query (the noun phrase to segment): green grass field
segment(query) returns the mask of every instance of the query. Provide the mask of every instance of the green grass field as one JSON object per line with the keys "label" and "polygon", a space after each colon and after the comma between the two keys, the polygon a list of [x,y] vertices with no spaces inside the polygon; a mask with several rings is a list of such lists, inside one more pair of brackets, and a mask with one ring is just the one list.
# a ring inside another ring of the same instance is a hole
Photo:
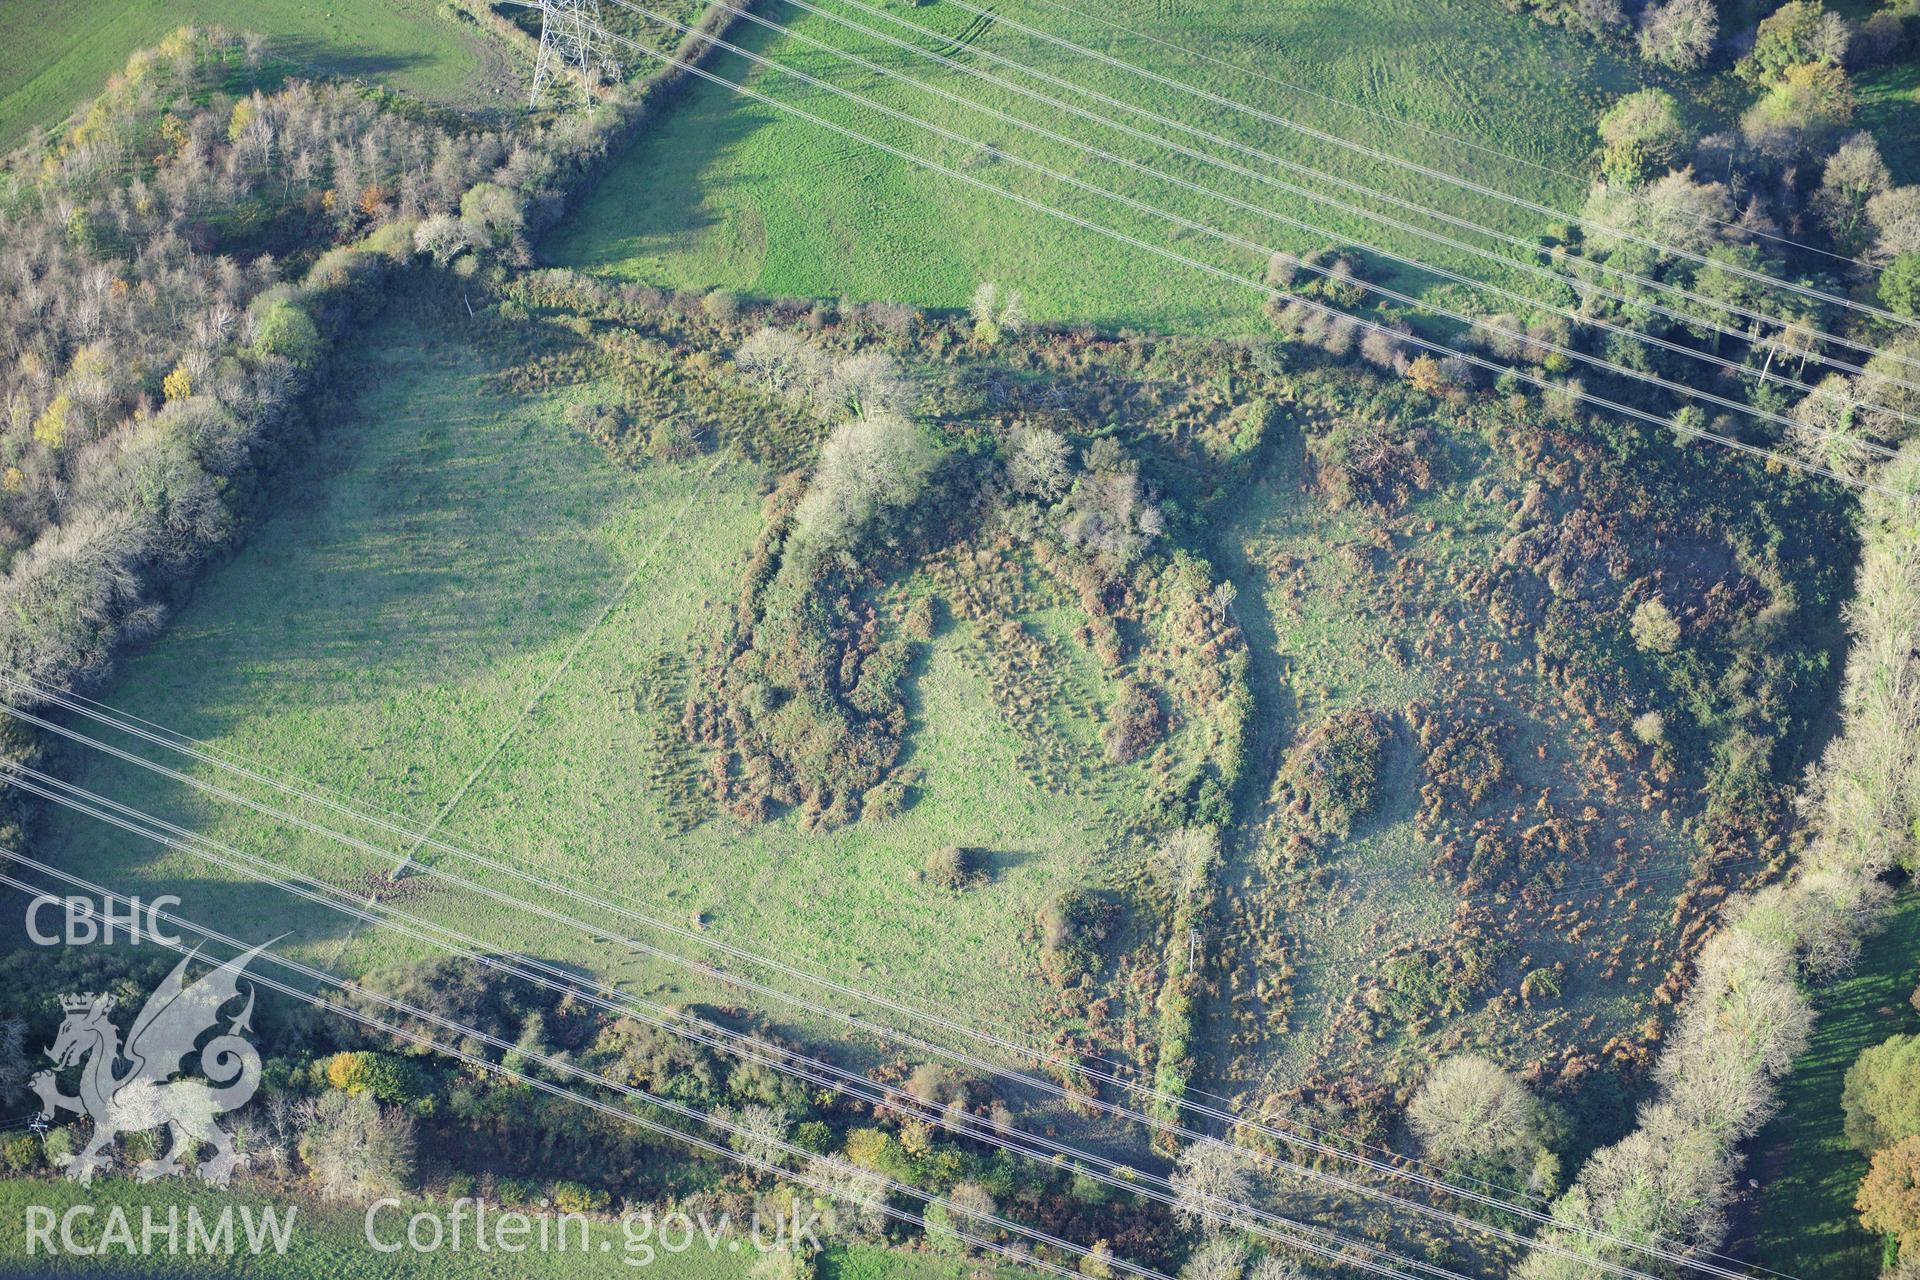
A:
{"label": "green grass field", "polygon": [[1920,111],[1920,60],[1907,58],[1888,66],[1861,72],[1856,81],[1860,104],[1855,123],[1875,137],[1896,183],[1920,182],[1920,129],[1915,128],[1916,111]]}
{"label": "green grass field", "polygon": [[[963,305],[981,278],[1019,285],[1040,319],[1220,332],[1246,329],[1260,295],[1109,241],[708,84],[697,84],[599,186],[547,250],[559,262],[692,289],[721,285],[758,294],[899,299],[940,308]],[[1114,16],[1143,34],[1125,36],[1046,0],[1021,0],[997,12],[1288,117],[1569,207],[1583,198],[1586,184],[1417,131],[1437,128],[1554,168],[1580,171],[1592,146],[1592,120],[1615,94],[1637,87],[1637,71],[1588,42],[1473,0],[1123,5]],[[739,44],[1003,151],[1002,155],[940,139],[734,55],[716,60],[714,70],[834,121],[936,159],[977,178],[1111,224],[1238,273],[1258,275],[1266,256],[1215,241],[1019,168],[1004,155],[1021,155],[1273,247],[1307,251],[1328,242],[1090,156],[756,26],[740,24]],[[1447,197],[1459,213],[1530,234],[1543,229],[1511,209],[1339,151],[1267,122],[1139,80],[948,5],[886,4],[886,12],[943,34],[924,37],[833,0],[825,8],[1004,78],[1019,75],[984,59],[986,49],[1326,172],[1429,202]],[[1049,108],[791,6],[772,5],[765,16],[903,74],[1320,225],[1463,266],[1479,260],[1350,217]],[[1239,65],[1291,79],[1409,122],[1368,114],[1147,43],[1158,36]],[[1381,261],[1362,274],[1424,290],[1439,282]],[[1189,138],[1185,142],[1298,183],[1269,164]],[[1060,96],[1059,87],[1028,80],[1026,86]],[[1153,121],[1134,117],[1135,127],[1167,133]],[[1083,97],[1103,117],[1121,113]]]}
{"label": "green grass field", "polygon": [[[939,1001],[979,1020],[1019,1019],[1031,1005],[1030,922],[1047,895],[1095,874],[1112,822],[1106,784],[1053,794],[1019,777],[1024,738],[997,710],[965,625],[940,635],[915,682],[910,738],[919,799],[899,817],[808,836],[787,819],[743,830],[716,818],[683,831],[658,770],[686,691],[652,684],[677,668],[711,612],[730,599],[760,517],[759,477],[743,465],[705,460],[629,473],[562,425],[560,400],[501,396],[456,328],[392,318],[367,338],[366,390],[286,487],[293,499],[204,581],[153,647],[128,661],[105,701],[425,825],[458,795],[441,833],[610,894],[633,894],[678,925],[701,920],[720,935],[831,970],[852,981]],[[95,754],[66,765],[80,784],[244,848],[359,888],[379,887],[406,909],[446,920],[501,947],[587,964],[650,988],[673,985],[664,969],[418,875],[386,891],[384,858],[332,845]],[[179,892],[185,913],[254,939],[294,932],[282,949],[359,974],[405,951],[387,934],[359,934],[340,952],[341,918],[93,821],[64,815],[43,847],[52,860],[140,892]],[[916,883],[931,850],[956,842],[994,851],[995,882],[956,897]],[[519,713],[579,644],[575,659],[523,724]],[[630,575],[633,587],[596,632],[589,625]],[[395,849],[394,838],[363,827],[357,835]],[[483,869],[489,884],[527,891]]]}
{"label": "green grass field", "polygon": [[1840,1096],[1844,1075],[1862,1050],[1893,1035],[1920,1031],[1920,1015],[1908,1000],[1920,975],[1920,894],[1909,888],[1899,897],[1887,928],[1867,942],[1851,976],[1814,996],[1818,1017],[1810,1050],[1783,1086],[1780,1115],[1755,1138],[1752,1174],[1764,1185],[1754,1217],[1758,1228],[1749,1254],[1757,1264],[1805,1280],[1869,1280],[1880,1273],[1881,1240],[1862,1230],[1852,1205],[1868,1160],[1845,1141]]}
{"label": "green grass field", "polygon": [[117,0],[102,6],[31,3],[27,0],[0,3],[0,151],[19,143],[33,127],[52,129],[100,88],[134,50],[155,44],[165,33],[182,24],[214,25],[271,36],[273,57],[303,75],[345,75],[365,78],[436,100],[473,107],[499,106],[519,91],[504,44],[484,34],[476,23],[455,18],[434,0],[327,0],[319,5],[292,0]]}
{"label": "green grass field", "polygon": [[[637,1248],[630,1252],[622,1224],[611,1220],[593,1222],[583,1253],[577,1236],[568,1236],[569,1250],[534,1250],[511,1255],[469,1247],[460,1251],[377,1253],[367,1243],[363,1208],[317,1201],[215,1191],[184,1182],[144,1185],[115,1177],[89,1190],[61,1181],[0,1179],[0,1277],[40,1280],[46,1276],[139,1277],[246,1277],[250,1280],[357,1280],[361,1277],[433,1280],[544,1280],[548,1277],[588,1280],[635,1275],[665,1280],[731,1280],[752,1268],[752,1254],[732,1248],[738,1239],[671,1253],[655,1248],[650,1262]],[[297,1211],[288,1252],[215,1258],[163,1253],[149,1258],[49,1256],[41,1251],[27,1258],[25,1227],[29,1206],[43,1206],[61,1215],[76,1204],[92,1205],[101,1217],[76,1223],[76,1235],[88,1243],[98,1239],[111,1206],[124,1208],[138,1237],[144,1209],[152,1209],[164,1225],[170,1208],[185,1214],[190,1204],[213,1220],[229,1205]],[[818,1259],[821,1280],[953,1280],[998,1272],[951,1260],[869,1246],[834,1246]],[[384,1213],[375,1226],[383,1245],[401,1236],[408,1216],[422,1210],[444,1215],[446,1207],[417,1202]]]}

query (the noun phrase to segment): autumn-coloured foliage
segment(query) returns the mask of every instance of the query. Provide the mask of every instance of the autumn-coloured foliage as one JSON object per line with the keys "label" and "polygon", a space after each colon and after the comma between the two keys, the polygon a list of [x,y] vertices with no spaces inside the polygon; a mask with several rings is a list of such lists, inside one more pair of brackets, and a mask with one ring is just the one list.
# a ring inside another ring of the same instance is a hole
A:
{"label": "autumn-coloured foliage", "polygon": [[1907,1138],[1872,1155],[1869,1171],[1860,1186],[1855,1205],[1861,1216],[1861,1223],[1867,1230],[1899,1237],[1904,1252],[1920,1239],[1920,1136]]}

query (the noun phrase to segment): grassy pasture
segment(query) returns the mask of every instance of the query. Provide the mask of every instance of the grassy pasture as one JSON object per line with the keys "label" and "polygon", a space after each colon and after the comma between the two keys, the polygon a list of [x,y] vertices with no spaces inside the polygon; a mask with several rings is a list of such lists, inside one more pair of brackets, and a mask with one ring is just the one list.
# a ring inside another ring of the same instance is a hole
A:
{"label": "grassy pasture", "polygon": [[[686,288],[728,287],[758,294],[899,299],[939,308],[962,305],[983,277],[1018,284],[1039,319],[1220,332],[1247,329],[1258,296],[932,173],[712,84],[697,84],[615,169],[547,248],[559,262]],[[1583,197],[1585,184],[1418,131],[1443,130],[1557,169],[1580,171],[1592,144],[1592,120],[1614,95],[1638,87],[1639,72],[1591,43],[1471,0],[1129,5],[1119,19],[1141,34],[1128,36],[1044,0],[1020,0],[998,13],[1259,106],[1267,111],[1567,207]],[[1216,241],[1015,166],[1014,154],[1276,248],[1311,250],[1329,242],[1033,135],[1017,126],[843,61],[837,55],[743,22],[737,43],[1000,151],[945,141],[734,55],[715,60],[715,70],[801,108],[1034,198],[1099,220],[1241,274],[1259,275],[1265,256]],[[1542,229],[1518,212],[1109,68],[948,5],[886,4],[888,13],[941,34],[920,35],[833,0],[824,8],[1007,80],[1020,75],[981,56],[987,50],[1310,167],[1420,201],[1444,200],[1463,215],[1529,235]],[[1182,157],[943,66],[816,15],[776,3],[764,16],[902,74],[1295,217],[1459,267],[1479,261]],[[1360,103],[1364,112],[1149,43],[1155,37]],[[1421,293],[1441,282],[1379,260],[1362,273]],[[1302,178],[1188,136],[1187,144],[1300,184]],[[1084,97],[1079,104],[1111,118],[1122,113]],[[1063,97],[1059,87],[1022,79],[1024,86]],[[1154,121],[1133,117],[1136,128],[1168,132]]]}
{"label": "grassy pasture", "polygon": [[154,45],[167,32],[182,24],[217,25],[273,37],[271,55],[301,75],[345,75],[372,79],[427,98],[467,106],[498,106],[518,91],[505,47],[472,22],[454,18],[437,0],[331,0],[321,5],[292,0],[116,0],[102,7],[9,0],[0,6],[0,150],[15,145],[34,127],[54,128],[119,69],[133,50]]}
{"label": "grassy pasture", "polygon": [[1814,995],[1818,1016],[1810,1049],[1783,1085],[1779,1116],[1753,1140],[1753,1174],[1761,1183],[1746,1255],[1759,1265],[1807,1280],[1854,1280],[1879,1274],[1882,1241],[1861,1228],[1852,1202],[1869,1163],[1844,1137],[1840,1095],[1845,1075],[1861,1051],[1894,1035],[1920,1030],[1920,1018],[1908,1000],[1920,971],[1920,895],[1908,888],[1897,901],[1886,928],[1866,942],[1853,974]]}
{"label": "grassy pasture", "polygon": [[[914,682],[912,753],[919,799],[898,818],[807,836],[784,820],[743,831],[716,819],[683,831],[656,764],[686,690],[665,686],[709,614],[730,600],[760,517],[760,476],[725,460],[707,477],[710,459],[628,473],[561,424],[558,400],[501,396],[487,381],[488,368],[443,317],[390,319],[367,338],[364,391],[287,486],[301,496],[262,526],[232,562],[211,572],[155,645],[128,661],[106,702],[426,825],[457,794],[441,832],[609,894],[633,894],[679,925],[699,921],[730,938],[875,985],[946,1003],[981,1020],[1019,1019],[1031,1003],[1030,921],[1044,897],[1089,875],[1108,839],[1111,783],[1048,794],[1038,783],[1014,783],[1030,746],[996,709],[972,629],[956,624],[937,637]],[[381,858],[331,845],[99,756],[67,762],[80,785],[342,884],[369,889],[508,948],[589,965],[649,988],[680,990],[664,970],[418,876],[387,888]],[[62,816],[43,848],[49,857],[127,890],[179,892],[184,913],[254,939],[293,931],[283,949],[358,974],[394,960],[406,941],[362,932],[341,948],[341,918],[92,821]],[[994,851],[994,884],[956,897],[917,883],[930,850],[956,842]],[[494,746],[577,644],[573,662],[503,750]],[[634,586],[596,632],[587,628],[629,574]],[[391,849],[394,838],[363,828],[355,834]],[[508,889],[502,876],[457,864]]]}
{"label": "grassy pasture", "polygon": [[1887,66],[1864,71],[1855,79],[1860,103],[1855,123],[1875,137],[1896,183],[1920,182],[1920,131],[1914,127],[1916,111],[1920,106],[1920,61],[1908,58]]}

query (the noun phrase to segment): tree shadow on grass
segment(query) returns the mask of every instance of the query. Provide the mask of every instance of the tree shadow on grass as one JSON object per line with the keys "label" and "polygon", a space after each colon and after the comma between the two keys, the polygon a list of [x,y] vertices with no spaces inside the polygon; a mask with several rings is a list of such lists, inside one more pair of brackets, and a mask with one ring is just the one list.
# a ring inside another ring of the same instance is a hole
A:
{"label": "tree shadow on grass", "polygon": [[432,60],[419,54],[392,52],[375,53],[349,45],[339,44],[316,36],[277,36],[271,43],[271,60],[262,68],[268,77],[278,79],[262,87],[268,92],[288,80],[322,75],[381,82],[395,74],[427,64]]}
{"label": "tree shadow on grass", "polygon": [[[612,267],[670,252],[677,246],[698,242],[723,220],[693,192],[727,189],[734,184],[728,166],[747,139],[771,120],[731,90],[706,82],[685,86],[662,107],[660,117],[624,154],[612,160],[589,194],[538,248],[542,260],[579,268]],[[715,62],[718,74],[739,81],[749,68],[744,60],[727,56]],[[751,45],[751,32],[734,38]]]}
{"label": "tree shadow on grass", "polygon": [[[170,630],[128,663],[116,689],[164,690],[144,712],[197,737],[217,737],[231,724],[274,709],[379,699],[431,684],[459,685],[551,650],[590,624],[630,570],[606,529],[647,498],[634,482],[531,402],[516,396],[489,398],[480,366],[409,384],[446,353],[442,342],[414,340],[401,364],[370,359],[359,375],[369,390],[322,442],[275,484],[287,495],[231,560],[204,574]],[[369,349],[409,346],[408,336],[383,325],[368,336]]]}

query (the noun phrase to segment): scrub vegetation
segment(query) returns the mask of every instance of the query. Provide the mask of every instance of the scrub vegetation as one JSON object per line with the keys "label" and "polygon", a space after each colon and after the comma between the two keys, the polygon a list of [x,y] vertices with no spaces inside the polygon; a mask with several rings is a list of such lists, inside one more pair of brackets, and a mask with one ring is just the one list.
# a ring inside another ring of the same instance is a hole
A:
{"label": "scrub vegetation", "polygon": [[[1485,176],[1494,146],[1539,159],[1509,184],[1581,215],[1543,226],[1481,197],[1462,199],[1578,278],[1498,267],[1510,309],[1356,245],[1357,215],[1241,255],[1179,241],[1272,296],[1185,274],[1065,227],[1017,227],[1000,201],[631,55],[527,117],[487,108],[488,78],[528,57],[526,18],[460,5],[367,26],[365,58],[421,29],[419,62],[357,66],[301,40],[308,14],[262,10],[266,38],[181,27],[9,162],[0,181],[0,667],[46,692],[79,692],[498,860],[489,867],[360,821],[343,844],[193,786],[232,780],[200,756],[171,776],[14,724],[5,756],[515,955],[573,968],[758,1046],[747,1062],[579,998],[492,975],[199,858],[8,790],[1,842],[131,893],[178,893],[188,914],[479,1027],[478,1057],[555,1082],[573,1065],[728,1119],[734,1150],[861,1195],[889,1183],[946,1198],[913,1230],[840,1205],[824,1250],[771,1263],[785,1276],[947,1275],[977,1262],[959,1233],[997,1212],[1101,1250],[1049,1258],[1097,1277],[1113,1256],[1202,1278],[1287,1274],[1285,1254],[1217,1230],[1197,1204],[1226,1192],[1430,1257],[1546,1280],[1654,1234],[1812,1276],[1840,1257],[1910,1270],[1920,1249],[1920,1049],[1886,992],[1905,996],[1920,799],[1914,431],[1920,208],[1897,99],[1911,13],[1596,1],[1488,7],[1361,0],[1334,15],[1289,6],[1157,5],[1145,32],[1323,84],[1365,110],[1267,83],[1290,113],[1376,146],[1405,129],[1449,129],[1428,162]],[[786,1208],[809,1193],[492,1075],[270,1000],[263,1099],[240,1117],[261,1186],[327,1209],[380,1194],[574,1206],[601,1224],[644,1204]],[[1553,1207],[1559,1256],[1446,1237],[1424,1219],[1366,1215],[1300,1176],[1252,1177],[1253,1132],[1187,1144],[1131,1132],[790,1005],[762,1009],[671,955],[708,937],[1046,1046],[1054,1082],[1084,1092],[1106,1071],[1154,1085],[1158,1120],[1198,1091]],[[969,132],[1030,101],[961,73],[1016,55],[1119,94],[1120,74],[1022,34],[1023,21],[1144,60],[1147,40],[1039,2],[972,16],[949,4],[860,11],[951,59],[939,65],[786,4],[760,10],[802,34],[774,36],[722,5],[617,19],[621,31],[863,130],[895,128],[711,44],[714,36],[823,74],[826,38],[973,100],[966,106],[867,69],[860,88]],[[139,951],[20,949],[0,962],[1,1080],[54,1035],[58,990],[148,991],[167,965]],[[980,1139],[1017,1122],[1100,1142],[1172,1180],[1171,1206]],[[1090,194],[1038,183],[1014,156],[1079,163],[1004,126],[926,148],[956,171],[1094,214]],[[55,58],[28,39],[7,55],[49,78],[0,78],[0,128],[54,111],[106,36]],[[649,948],[555,926],[503,864],[624,905]],[[0,1140],[0,1165],[25,1186],[52,1182],[86,1122]],[[773,1068],[806,1052],[856,1068],[898,1106],[807,1087]],[[1760,272],[1806,282],[1780,321],[1724,326],[1700,307],[1778,308]],[[1367,296],[1369,282],[1464,311],[1480,335]],[[1308,143],[1205,112],[1212,127],[1306,161]],[[1326,162],[1408,199],[1428,192],[1404,169]],[[1141,197],[1256,234],[1182,187]],[[1822,351],[1823,330],[1885,353],[1843,370]],[[324,1230],[286,1274],[343,1269]],[[1720,413],[1683,400],[1671,380],[1711,385]],[[1166,234],[1137,211],[1099,216],[1139,236]],[[1653,281],[1693,293],[1689,307],[1654,306]]]}

